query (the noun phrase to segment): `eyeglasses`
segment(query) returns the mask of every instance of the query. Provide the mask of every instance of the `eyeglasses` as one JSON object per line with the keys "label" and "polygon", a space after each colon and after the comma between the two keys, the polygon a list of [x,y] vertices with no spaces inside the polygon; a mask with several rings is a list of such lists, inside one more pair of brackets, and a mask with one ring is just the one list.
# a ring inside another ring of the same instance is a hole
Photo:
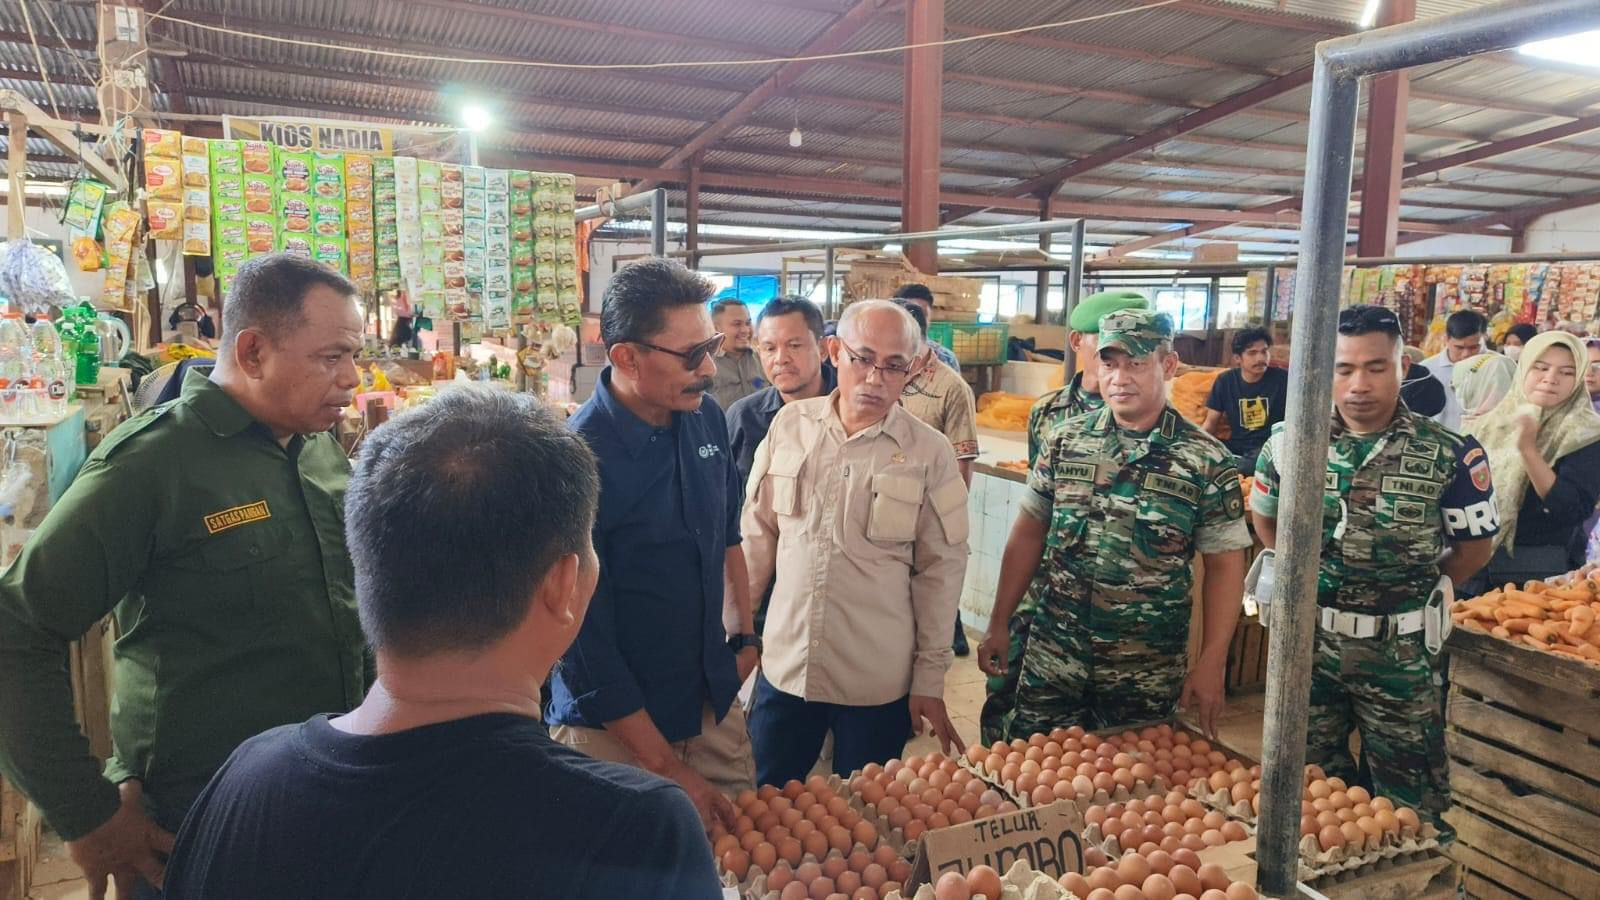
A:
{"label": "eyeglasses", "polygon": [[909,378],[914,368],[911,362],[894,365],[877,365],[875,360],[869,358],[856,351],[841,340],[840,345],[845,351],[847,357],[853,369],[858,373],[864,376],[869,375],[872,370],[876,370],[884,380]]}
{"label": "eyeglasses", "polygon": [[716,352],[721,346],[725,338],[724,334],[718,333],[708,340],[682,351],[674,350],[643,341],[629,341],[647,349],[677,357],[683,361],[685,369],[691,371],[698,368],[708,355]]}
{"label": "eyeglasses", "polygon": [[1367,305],[1350,307],[1340,313],[1337,330],[1340,335],[1355,335],[1373,332],[1382,332],[1397,336],[1401,335],[1400,322],[1392,311],[1382,307]]}

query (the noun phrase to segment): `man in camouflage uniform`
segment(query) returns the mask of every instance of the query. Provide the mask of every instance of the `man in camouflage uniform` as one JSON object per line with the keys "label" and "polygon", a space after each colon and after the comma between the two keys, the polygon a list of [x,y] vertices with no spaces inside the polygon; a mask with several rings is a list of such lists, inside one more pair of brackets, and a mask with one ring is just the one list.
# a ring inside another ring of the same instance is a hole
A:
{"label": "man in camouflage uniform", "polygon": [[[1375,306],[1355,306],[1341,313],[1335,361],[1334,410],[1325,481],[1322,556],[1318,580],[1318,616],[1306,761],[1354,784],[1358,770],[1349,752],[1351,731],[1360,728],[1362,753],[1374,792],[1437,818],[1449,805],[1437,658],[1425,648],[1423,610],[1442,573],[1460,585],[1488,560],[1498,523],[1487,459],[1479,444],[1411,411],[1399,400],[1401,336],[1395,313]],[[1279,425],[1259,457],[1251,508],[1258,535],[1267,547],[1274,547],[1285,438]]]}
{"label": "man in camouflage uniform", "polygon": [[[1075,354],[1077,372],[1068,384],[1042,395],[1031,408],[1028,423],[1028,461],[1030,468],[1036,463],[1039,451],[1052,432],[1068,419],[1103,408],[1104,404],[1099,392],[1099,362],[1097,347],[1100,320],[1105,315],[1122,310],[1147,308],[1148,302],[1140,293],[1129,291],[1109,291],[1094,294],[1082,299],[1073,310],[1069,322],[1068,349]],[[1028,589],[1017,611],[1009,620],[1009,639],[1004,670],[1001,674],[989,674],[986,685],[987,696],[980,713],[981,740],[990,744],[1003,738],[1011,713],[1036,597],[1042,588],[1037,580]]]}
{"label": "man in camouflage uniform", "polygon": [[[1211,733],[1222,704],[1226,653],[1240,609],[1245,549],[1250,545],[1233,457],[1222,444],[1177,413],[1167,401],[1167,386],[1179,362],[1169,347],[1174,329],[1169,315],[1146,310],[1111,313],[1099,323],[1100,385],[1106,408],[1066,421],[1044,444],[1029,480],[1030,491],[1006,548],[990,630],[979,651],[980,664],[994,672],[1009,640],[1006,624],[1042,562],[1044,581],[1023,655],[1009,736],[1016,737],[1074,724],[1101,729],[1171,716],[1180,702],[1198,710],[1202,727]],[[1197,551],[1204,556],[1205,634],[1199,659],[1189,672],[1186,655],[1191,608],[1192,559]]]}

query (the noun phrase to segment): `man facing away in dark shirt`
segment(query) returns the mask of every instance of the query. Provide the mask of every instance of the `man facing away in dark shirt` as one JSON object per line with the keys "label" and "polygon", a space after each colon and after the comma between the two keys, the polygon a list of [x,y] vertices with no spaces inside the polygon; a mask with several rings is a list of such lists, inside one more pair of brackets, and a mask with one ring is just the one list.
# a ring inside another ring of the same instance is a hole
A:
{"label": "man facing away in dark shirt", "polygon": [[772,385],[734,403],[726,412],[733,455],[743,485],[748,480],[757,448],[765,438],[775,416],[786,403],[828,394],[835,388],[837,379],[834,370],[826,364],[822,346],[824,323],[820,310],[809,300],[788,294],[770,300],[758,318],[755,350]]}
{"label": "man facing away in dark shirt", "polygon": [[539,687],[583,623],[599,572],[590,537],[599,488],[595,459],[581,438],[531,396],[459,387],[370,434],[348,486],[347,523],[362,629],[377,655],[378,681],[355,711],[273,729],[242,744],[198,798],[179,835],[166,880],[167,899],[525,898],[720,897],[710,849],[696,810],[679,786],[633,767],[593,759],[552,741],[539,720]]}
{"label": "man facing away in dark shirt", "polygon": [[1258,454],[1270,434],[1273,425],[1285,417],[1288,378],[1286,370],[1270,367],[1271,334],[1264,328],[1248,328],[1237,332],[1232,341],[1235,366],[1216,379],[1207,402],[1208,412],[1203,428],[1214,436],[1226,420],[1231,434],[1222,442],[1239,458],[1240,472],[1253,472]]}

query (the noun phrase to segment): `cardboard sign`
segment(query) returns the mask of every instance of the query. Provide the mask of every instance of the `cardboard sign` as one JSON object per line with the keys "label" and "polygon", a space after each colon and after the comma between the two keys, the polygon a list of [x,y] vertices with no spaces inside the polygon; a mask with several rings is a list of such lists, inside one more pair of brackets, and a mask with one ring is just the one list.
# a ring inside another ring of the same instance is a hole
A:
{"label": "cardboard sign", "polygon": [[1083,852],[1081,836],[1084,825],[1082,816],[1073,801],[1058,801],[1048,805],[995,816],[925,833],[906,889],[912,890],[948,871],[966,873],[978,865],[987,865],[1004,873],[1019,860],[1024,860],[1035,870],[1057,878],[1068,872],[1083,872]]}

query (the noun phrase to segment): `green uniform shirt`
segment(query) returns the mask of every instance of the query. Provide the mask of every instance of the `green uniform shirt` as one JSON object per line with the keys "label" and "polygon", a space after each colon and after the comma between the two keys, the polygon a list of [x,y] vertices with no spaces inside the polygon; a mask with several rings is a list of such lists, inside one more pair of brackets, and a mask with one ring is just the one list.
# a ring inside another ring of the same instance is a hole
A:
{"label": "green uniform shirt", "polygon": [[1030,409],[1028,425],[1028,462],[1031,469],[1037,461],[1039,451],[1044,446],[1052,432],[1068,419],[1104,408],[1104,401],[1099,394],[1089,392],[1082,387],[1081,371],[1065,386],[1042,395]]}
{"label": "green uniform shirt", "polygon": [[[265,729],[358,705],[367,683],[366,656],[355,605],[352,567],[344,541],[343,502],[350,466],[332,435],[296,436],[284,447],[217,384],[191,373],[178,400],[140,414],[106,437],[0,582],[0,770],[37,804],[64,839],[75,840],[105,822],[119,805],[113,782],[142,778],[151,816],[173,831],[198,793],[238,744]],[[69,643],[114,608],[122,636],[115,644],[114,751],[103,778],[74,720],[66,664]]]}

